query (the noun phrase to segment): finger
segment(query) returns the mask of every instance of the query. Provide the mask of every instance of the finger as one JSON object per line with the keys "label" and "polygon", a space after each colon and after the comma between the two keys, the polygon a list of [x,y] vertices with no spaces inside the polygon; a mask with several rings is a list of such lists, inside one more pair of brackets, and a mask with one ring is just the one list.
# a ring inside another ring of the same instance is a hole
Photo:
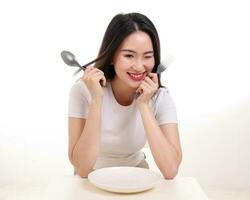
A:
{"label": "finger", "polygon": [[88,69],[85,70],[82,78],[88,80],[89,80],[93,77],[98,74],[103,75],[103,72],[99,70],[99,71],[94,68],[95,67],[89,66]]}
{"label": "finger", "polygon": [[143,84],[140,84],[140,86],[137,88],[136,93],[140,93],[141,91],[141,86]]}
{"label": "finger", "polygon": [[148,83],[150,85],[154,86],[155,84],[153,80],[149,77],[147,77],[149,76],[145,77],[144,82]]}
{"label": "finger", "polygon": [[85,70],[84,71],[84,72],[88,72],[92,70],[93,68],[94,67],[90,65],[88,66],[87,66]]}
{"label": "finger", "polygon": [[[147,88],[151,88],[153,86],[149,85],[151,84],[145,81],[144,80],[141,84],[147,87]],[[151,81],[152,81],[152,80],[151,79]]]}
{"label": "finger", "polygon": [[95,72],[99,72],[103,74],[105,73],[101,70],[97,68],[93,68],[93,69]]}
{"label": "finger", "polygon": [[158,75],[155,73],[149,73],[148,75],[151,79],[153,82],[158,84]]}
{"label": "finger", "polygon": [[89,72],[91,70],[91,66],[87,66],[85,70],[84,71],[83,76],[82,74],[82,78],[86,78],[86,76]]}
{"label": "finger", "polygon": [[152,88],[157,89],[158,89],[158,81],[156,84],[151,78],[147,77],[144,79],[144,82],[148,83]]}
{"label": "finger", "polygon": [[92,78],[94,78],[100,82],[101,80],[102,86],[104,86],[106,85],[106,79],[104,75],[100,74],[96,74],[92,76],[94,77]]}
{"label": "finger", "polygon": [[154,94],[157,90],[159,88],[156,88],[155,83],[153,87],[147,83],[145,81],[142,85],[144,88],[145,93],[152,94]]}
{"label": "finger", "polygon": [[93,68],[90,72],[86,73],[89,75],[87,76],[93,76],[97,74],[105,75],[103,74],[105,73],[100,70],[96,68]]}
{"label": "finger", "polygon": [[143,91],[143,87],[145,89],[146,88],[148,87],[146,87],[144,82],[142,82],[139,87],[136,91],[136,93],[140,93],[140,95]]}
{"label": "finger", "polygon": [[140,88],[140,91],[138,92],[143,93],[148,90],[148,87],[144,84],[142,84]]}
{"label": "finger", "polygon": [[144,82],[143,81],[142,86],[144,86],[147,91],[149,92],[154,89],[153,88],[150,84],[149,84],[146,82]]}
{"label": "finger", "polygon": [[90,65],[88,66],[87,66],[84,72],[86,73],[95,72],[100,71],[98,72],[104,73],[99,69]]}
{"label": "finger", "polygon": [[104,75],[102,78],[103,82],[103,86],[106,86],[106,79]]}
{"label": "finger", "polygon": [[91,67],[89,71],[97,73],[95,72],[99,72],[102,73],[104,72],[99,69],[94,67]]}

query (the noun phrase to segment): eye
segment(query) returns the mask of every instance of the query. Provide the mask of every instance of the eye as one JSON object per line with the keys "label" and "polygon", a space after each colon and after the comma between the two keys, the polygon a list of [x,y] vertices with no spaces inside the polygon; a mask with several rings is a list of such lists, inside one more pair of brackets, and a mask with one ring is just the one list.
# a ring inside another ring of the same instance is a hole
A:
{"label": "eye", "polygon": [[147,59],[153,58],[153,56],[145,56],[146,60]]}
{"label": "eye", "polygon": [[133,55],[129,54],[126,54],[125,57],[129,58],[133,58]]}

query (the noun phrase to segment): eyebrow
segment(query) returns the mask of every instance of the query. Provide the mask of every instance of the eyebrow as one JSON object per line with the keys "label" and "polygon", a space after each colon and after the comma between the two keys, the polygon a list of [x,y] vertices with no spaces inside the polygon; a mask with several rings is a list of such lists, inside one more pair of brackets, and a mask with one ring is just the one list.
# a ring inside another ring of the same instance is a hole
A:
{"label": "eyebrow", "polygon": [[[128,49],[123,49],[119,51],[128,51],[126,52],[137,53],[135,51]],[[154,51],[150,50],[152,51],[147,51],[143,53],[145,54],[154,53]]]}

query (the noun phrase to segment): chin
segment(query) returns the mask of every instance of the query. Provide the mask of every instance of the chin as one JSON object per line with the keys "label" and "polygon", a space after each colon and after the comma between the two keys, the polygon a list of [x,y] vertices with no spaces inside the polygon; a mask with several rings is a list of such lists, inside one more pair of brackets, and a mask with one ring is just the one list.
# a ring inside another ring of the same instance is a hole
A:
{"label": "chin", "polygon": [[131,82],[131,81],[130,79],[129,85],[130,87],[136,90],[136,88],[137,90],[140,85],[142,81],[138,82],[140,81],[136,82]]}
{"label": "chin", "polygon": [[130,77],[126,78],[124,78],[123,81],[124,85],[125,84],[132,89],[136,90],[136,88],[137,90],[143,80],[139,81],[134,81],[130,79]]}

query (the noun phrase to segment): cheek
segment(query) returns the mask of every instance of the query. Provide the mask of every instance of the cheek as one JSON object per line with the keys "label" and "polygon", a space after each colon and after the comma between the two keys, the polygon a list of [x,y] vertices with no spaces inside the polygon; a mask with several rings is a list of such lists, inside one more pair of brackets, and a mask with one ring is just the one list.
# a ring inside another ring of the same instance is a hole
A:
{"label": "cheek", "polygon": [[151,60],[146,61],[145,66],[146,66],[148,71],[151,71],[153,68],[155,64],[155,63],[154,59],[149,59]]}
{"label": "cheek", "polygon": [[126,60],[122,59],[121,58],[118,62],[114,63],[115,67],[116,74],[119,74],[125,72],[123,71],[127,71],[130,66],[128,62]]}
{"label": "cheek", "polygon": [[124,58],[120,58],[117,62],[116,64],[117,68],[117,69],[122,70],[126,70],[131,67],[132,62],[128,59]]}
{"label": "cheek", "polygon": [[127,58],[123,57],[122,58],[121,56],[119,61],[121,65],[126,66],[131,65],[133,62],[131,58],[131,60]]}

